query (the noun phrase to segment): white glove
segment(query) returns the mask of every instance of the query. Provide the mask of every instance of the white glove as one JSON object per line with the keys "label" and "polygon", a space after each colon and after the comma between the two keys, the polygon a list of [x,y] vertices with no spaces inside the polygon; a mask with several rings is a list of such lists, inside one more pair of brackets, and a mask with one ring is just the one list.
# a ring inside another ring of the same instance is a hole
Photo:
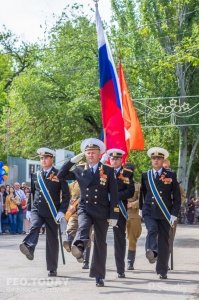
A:
{"label": "white glove", "polygon": [[116,226],[118,220],[116,219],[109,219],[108,221],[110,226],[114,227],[115,226]]}
{"label": "white glove", "polygon": [[62,212],[58,212],[56,217],[56,221],[59,223],[60,223],[62,218],[64,218],[64,213]]}
{"label": "white glove", "polygon": [[175,225],[174,224],[177,219],[177,217],[172,215],[171,216],[170,221],[171,225]]}
{"label": "white glove", "polygon": [[26,211],[26,218],[29,222],[31,218],[31,211]]}
{"label": "white glove", "polygon": [[109,156],[106,152],[102,155],[102,156],[100,160],[101,163],[105,163],[107,160],[108,162]]}
{"label": "white glove", "polygon": [[139,215],[142,219],[142,210],[139,209]]}
{"label": "white glove", "polygon": [[73,163],[77,163],[83,158],[84,154],[85,153],[81,153],[71,158],[71,162]]}

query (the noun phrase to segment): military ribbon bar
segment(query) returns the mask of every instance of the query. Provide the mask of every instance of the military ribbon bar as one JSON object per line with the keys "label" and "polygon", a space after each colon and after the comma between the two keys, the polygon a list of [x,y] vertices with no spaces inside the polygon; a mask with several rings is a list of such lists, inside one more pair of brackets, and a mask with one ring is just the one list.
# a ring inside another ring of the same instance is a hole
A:
{"label": "military ribbon bar", "polygon": [[153,175],[153,171],[151,170],[150,169],[147,173],[149,183],[150,187],[150,188],[155,199],[159,207],[164,215],[166,219],[169,223],[171,226],[172,228],[171,221],[170,223],[171,216],[168,210],[159,193],[154,182]]}
{"label": "military ribbon bar", "polygon": [[56,219],[57,214],[57,210],[52,199],[48,190],[45,184],[41,175],[41,173],[39,170],[37,173],[37,179],[41,190],[46,201],[48,205],[53,218],[54,218],[55,223],[58,224],[59,224]]}

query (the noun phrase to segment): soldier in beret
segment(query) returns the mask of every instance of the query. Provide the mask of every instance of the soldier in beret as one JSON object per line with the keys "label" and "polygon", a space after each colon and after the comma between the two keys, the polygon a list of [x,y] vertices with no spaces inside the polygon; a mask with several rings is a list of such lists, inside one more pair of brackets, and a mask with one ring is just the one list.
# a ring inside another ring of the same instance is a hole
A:
{"label": "soldier in beret", "polygon": [[140,198],[140,215],[142,214],[147,229],[146,246],[146,256],[150,263],[155,263],[157,260],[156,271],[159,275],[161,279],[167,279],[168,264],[169,256],[169,236],[170,226],[173,226],[177,219],[180,207],[181,201],[179,186],[174,172],[163,168],[163,162],[169,155],[168,151],[159,147],[154,147],[149,149],[147,153],[151,160],[152,169],[142,174]]}
{"label": "soldier in beret", "polygon": [[[31,187],[31,192],[34,196],[32,208],[31,206],[31,202],[29,201],[28,209],[26,217],[31,220],[31,227],[30,232],[25,238],[20,246],[20,250],[29,260],[33,260],[35,248],[38,242],[40,230],[44,223],[46,227],[46,254],[47,270],[49,271],[48,276],[57,276],[58,256],[59,247],[58,236],[58,224],[64,216],[68,206],[70,198],[70,196],[67,182],[57,177],[58,170],[53,166],[53,162],[55,153],[52,149],[46,148],[39,148],[37,152],[39,156],[42,169],[38,174],[33,174],[32,178]],[[44,195],[40,185],[38,181],[38,175],[42,177],[43,182],[47,189],[51,198],[53,204],[57,212],[57,214],[54,219],[51,210]]]}
{"label": "soldier in beret", "polygon": [[[71,249],[72,254],[76,257],[79,262],[83,260],[83,252],[86,247],[89,240],[89,234],[91,226],[94,225],[94,246],[92,260],[90,268],[90,276],[95,278],[97,287],[104,287],[105,270],[107,251],[106,237],[109,223],[108,224],[108,219],[116,219],[118,214],[114,212],[118,202],[117,182],[114,174],[114,170],[110,166],[104,165],[100,162],[100,155],[105,152],[105,146],[103,142],[94,138],[85,139],[81,144],[81,149],[82,153],[74,157],[63,165],[58,174],[58,178],[63,179],[76,179],[79,184],[81,193],[80,200],[78,207],[78,223],[79,227]],[[77,164],[85,154],[86,162],[85,164],[77,165]]]}

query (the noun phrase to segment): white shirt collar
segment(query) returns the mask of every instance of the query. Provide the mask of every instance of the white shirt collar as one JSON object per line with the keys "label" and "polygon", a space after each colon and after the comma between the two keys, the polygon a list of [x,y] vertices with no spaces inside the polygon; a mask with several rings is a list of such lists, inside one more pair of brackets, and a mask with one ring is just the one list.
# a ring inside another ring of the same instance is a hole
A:
{"label": "white shirt collar", "polygon": [[115,169],[114,170],[118,173],[120,171],[121,167],[121,166]]}
{"label": "white shirt collar", "polygon": [[52,165],[49,169],[45,170],[42,171],[44,172],[48,172],[46,174],[48,175],[52,169],[53,167]]}
{"label": "white shirt collar", "polygon": [[97,169],[99,163],[98,163],[93,166],[89,165],[89,168],[93,168],[93,172],[95,173]]}
{"label": "white shirt collar", "polygon": [[164,168],[162,168],[158,170],[153,169],[153,175],[157,175],[156,174],[157,171],[159,176],[160,176],[162,172],[162,169]]}

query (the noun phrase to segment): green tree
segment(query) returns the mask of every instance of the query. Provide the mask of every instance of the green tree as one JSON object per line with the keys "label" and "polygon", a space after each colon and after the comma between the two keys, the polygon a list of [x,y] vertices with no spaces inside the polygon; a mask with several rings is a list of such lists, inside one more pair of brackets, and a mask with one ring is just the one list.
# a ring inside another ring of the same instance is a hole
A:
{"label": "green tree", "polygon": [[[101,131],[100,107],[99,96],[97,64],[97,43],[95,25],[84,16],[78,17],[71,20],[64,13],[61,18],[51,30],[49,34],[48,44],[37,47],[34,63],[25,70],[13,81],[12,86],[9,92],[9,109],[4,114],[4,128],[9,138],[9,154],[27,157],[34,154],[36,148],[42,145],[57,148],[61,148],[80,140],[88,136],[99,136]],[[8,118],[10,126],[6,131],[6,126]],[[20,148],[15,146],[20,144]],[[19,129],[23,127],[23,131]]]}
{"label": "green tree", "polygon": [[[111,0],[114,12],[114,19],[117,25],[113,27],[114,37],[114,41],[120,52],[119,54],[124,62],[125,68],[130,88],[137,97],[163,96],[165,97],[177,95],[181,97],[179,102],[182,106],[188,95],[196,95],[199,91],[197,82],[198,72],[198,44],[199,46],[198,33],[199,7],[198,3],[192,0],[183,1],[179,0],[169,1],[162,0],[156,1],[143,0],[138,3],[134,1]],[[185,126],[183,127],[179,126],[179,148],[178,177],[187,191],[191,167],[197,156],[198,139],[198,135],[197,131]],[[168,139],[165,133],[159,140],[163,146]],[[153,120],[151,117],[146,119],[155,124],[160,125],[162,120]],[[144,104],[156,107],[157,101]],[[170,151],[176,158],[176,146]],[[161,105],[167,104],[169,100],[164,100]],[[180,122],[188,123],[186,118]],[[190,100],[190,104],[196,103]],[[167,129],[168,134],[171,129]],[[140,107],[140,103],[136,103]]]}

